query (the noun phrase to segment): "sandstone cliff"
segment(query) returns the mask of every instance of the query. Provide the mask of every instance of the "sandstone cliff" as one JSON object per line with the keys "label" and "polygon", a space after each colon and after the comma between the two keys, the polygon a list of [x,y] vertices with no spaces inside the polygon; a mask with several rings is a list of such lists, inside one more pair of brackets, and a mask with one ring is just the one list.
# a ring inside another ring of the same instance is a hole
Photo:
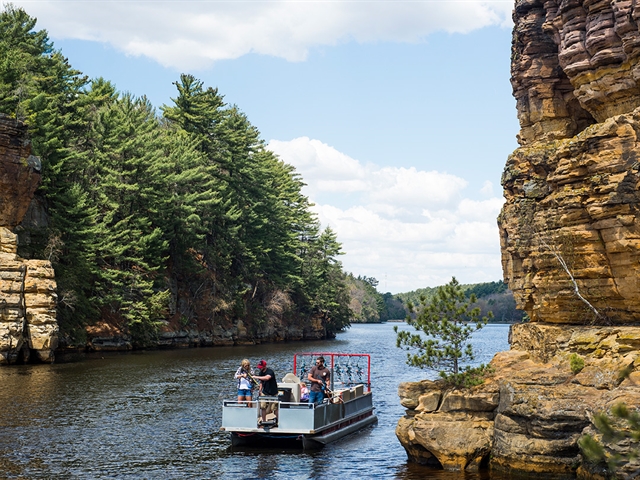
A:
{"label": "sandstone cliff", "polygon": [[[583,460],[576,441],[585,433],[593,432],[592,414],[610,409],[616,402],[625,401],[632,409],[640,407],[640,185],[640,5],[631,0],[515,0],[512,54],[512,83],[520,124],[519,147],[508,159],[502,180],[506,202],[498,220],[505,281],[513,291],[518,307],[526,311],[532,322],[511,327],[511,351],[499,353],[492,362],[497,373],[484,384],[462,394],[430,381],[400,385],[399,394],[408,414],[398,423],[397,434],[411,459],[452,469],[474,470],[487,463],[495,470],[593,478],[592,466]],[[573,354],[584,360],[585,368],[574,374],[568,358]],[[639,465],[627,465],[617,473],[623,477],[634,471]],[[624,451],[631,447],[627,444],[612,447]]]}
{"label": "sandstone cliff", "polygon": [[[497,354],[492,361],[496,373],[483,384],[468,390],[455,391],[438,382],[425,381],[404,383],[399,386],[399,395],[407,413],[398,423],[396,434],[406,450],[410,460],[451,470],[475,471],[484,466],[496,471],[511,473],[548,474],[572,478],[577,472],[584,478],[588,478],[589,464],[585,465],[576,441],[585,433],[593,433],[591,422],[593,413],[608,410],[622,400],[632,407],[640,406],[640,327],[562,327],[539,323],[513,325],[511,332],[512,350]],[[570,368],[570,354],[579,355],[585,362],[584,368],[575,374]],[[628,378],[621,377],[620,372],[625,369],[632,372]],[[628,445],[617,446],[624,451]]]}
{"label": "sandstone cliff", "polygon": [[48,260],[24,260],[17,255],[18,241],[14,230],[26,213],[40,180],[40,163],[38,158],[31,155],[30,145],[26,138],[26,127],[8,117],[0,116],[0,340],[0,363],[10,363],[19,360],[28,360],[33,352],[39,361],[53,362],[54,351],[57,346],[58,326],[56,320],[56,286],[53,269]]}
{"label": "sandstone cliff", "polygon": [[638,218],[640,170],[638,135],[640,131],[640,64],[640,34],[637,21],[640,11],[632,1],[519,1],[515,5],[512,59],[512,82],[521,128],[519,138],[521,145],[509,158],[503,176],[505,203],[499,219],[504,276],[515,296],[518,305],[527,312],[532,320],[557,323],[587,323],[592,320],[588,307],[576,295],[569,275],[555,255],[564,259],[582,294],[611,324],[636,323],[640,321],[640,222]]}

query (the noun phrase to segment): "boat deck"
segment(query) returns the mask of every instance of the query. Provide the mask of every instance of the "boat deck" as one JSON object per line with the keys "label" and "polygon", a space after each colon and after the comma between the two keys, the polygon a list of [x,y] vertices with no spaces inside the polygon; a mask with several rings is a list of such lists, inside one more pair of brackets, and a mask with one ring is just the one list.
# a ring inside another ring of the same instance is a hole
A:
{"label": "boat deck", "polygon": [[250,410],[247,402],[241,402],[228,400],[223,402],[223,413],[221,430],[240,433],[258,433],[267,431],[274,433],[309,435],[317,434],[368,413],[372,413],[373,409],[371,392],[363,392],[362,387],[346,390],[336,391],[330,401],[322,404],[316,405],[305,402],[288,402],[280,401],[274,396],[272,400],[264,399],[259,400],[276,403],[278,422],[274,425],[275,415],[271,414],[267,416],[268,423],[260,425],[260,410],[259,401],[251,402],[255,405]]}

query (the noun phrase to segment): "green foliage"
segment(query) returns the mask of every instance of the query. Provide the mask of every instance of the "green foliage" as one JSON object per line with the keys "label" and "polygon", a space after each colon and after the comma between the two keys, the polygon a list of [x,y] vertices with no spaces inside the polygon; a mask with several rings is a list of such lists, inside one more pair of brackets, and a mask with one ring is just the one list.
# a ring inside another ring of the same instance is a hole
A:
{"label": "green foliage", "polygon": [[341,263],[335,258],[342,254],[341,247],[334,232],[328,227],[317,237],[311,237],[304,258],[302,276],[306,289],[305,296],[312,313],[321,316],[328,335],[332,336],[336,333],[343,330],[349,326],[352,313],[349,303],[350,299],[345,274],[342,270]]}
{"label": "green foliage", "polygon": [[29,104],[45,92],[44,84],[50,77],[60,59],[56,58],[46,31],[33,31],[37,20],[31,17],[22,9],[8,4],[0,14],[0,111],[18,119],[23,120],[33,114]]}
{"label": "green foliage", "polygon": [[320,316],[329,337],[349,325],[350,313],[344,275],[337,258],[342,252],[335,235],[329,228],[320,234],[318,222],[310,213],[308,199],[301,194],[303,182],[292,166],[283,163],[272,153],[266,150],[258,131],[236,107],[226,108],[216,89],[207,88],[192,76],[184,74],[176,84],[179,94],[173,107],[163,107],[164,116],[170,126],[184,132],[202,153],[215,184],[216,200],[209,211],[198,217],[207,225],[201,247],[192,246],[205,261],[206,269],[214,280],[210,293],[219,299],[216,304],[238,307],[235,314],[242,315],[249,295],[254,300],[263,300],[251,306],[257,319],[264,317],[256,310],[264,310],[271,292],[278,290],[288,292],[295,300],[300,311],[312,316]]}
{"label": "green foliage", "polygon": [[350,305],[353,312],[352,321],[358,323],[368,323],[385,322],[389,320],[395,320],[404,319],[408,312],[399,296],[388,293],[383,294],[377,291],[378,280],[372,277],[360,276],[356,277],[350,273],[347,278],[351,298]]}
{"label": "green foliage", "polygon": [[432,299],[437,291],[437,287],[427,287],[425,288],[419,289],[409,292],[403,293],[399,293],[397,296],[406,304],[410,304],[415,305],[419,304],[422,298],[428,301]]}
{"label": "green foliage", "polygon": [[96,309],[87,298],[86,291],[91,282],[93,255],[90,238],[95,224],[95,208],[85,186],[83,153],[74,147],[78,144],[78,133],[86,131],[88,110],[83,89],[88,81],[77,71],[72,69],[60,53],[54,50],[45,30],[34,31],[36,21],[22,9],[7,5],[0,13],[0,112],[24,121],[28,126],[34,153],[41,157],[43,179],[39,194],[46,194],[51,227],[42,232],[32,231],[31,236],[42,244],[29,246],[34,256],[45,256],[44,248],[56,238],[57,253],[53,258],[60,300],[58,318],[63,333],[82,342],[82,327],[87,320],[95,317]]}
{"label": "green foliage", "polygon": [[579,439],[578,444],[586,459],[594,463],[606,463],[609,469],[614,475],[623,472],[627,473],[632,470],[629,479],[638,475],[637,462],[640,457],[640,415],[637,410],[630,410],[624,402],[612,406],[610,416],[603,412],[595,414],[592,421],[597,431],[597,436],[586,434]]}
{"label": "green foliage", "polygon": [[295,170],[266,149],[258,131],[235,106],[227,106],[218,91],[190,75],[180,75],[173,105],[163,107],[161,118],[147,99],[119,93],[113,84],[103,79],[87,80],[52,45],[45,30],[35,31],[36,20],[11,4],[0,11],[0,111],[27,123],[34,154],[41,157],[43,180],[38,194],[46,205],[50,225],[30,233],[29,255],[49,258],[53,262],[59,291],[58,317],[63,337],[82,343],[84,327],[100,319],[114,323],[132,335],[137,346],[152,343],[161,325],[173,317],[177,323],[205,321],[212,327],[240,318],[265,320],[271,314],[298,319],[320,318],[328,336],[347,327],[351,315],[345,276],[338,258],[341,247],[330,228],[322,232],[302,191],[303,181]]}
{"label": "green foliage", "polygon": [[[437,288],[431,299],[421,298],[415,319],[408,317],[407,321],[418,331],[427,335],[413,334],[407,331],[400,331],[395,327],[397,334],[397,346],[407,348],[407,364],[423,368],[427,368],[439,371],[441,377],[457,386],[476,383],[488,371],[486,366],[472,367],[462,365],[474,361],[474,354],[472,346],[469,342],[472,333],[482,328],[487,322],[491,314],[481,317],[479,308],[471,306],[477,301],[474,294],[467,298],[462,287],[454,277],[448,284]],[[413,349],[417,349],[417,353],[409,353]],[[414,306],[410,304],[408,309],[413,310]]]}
{"label": "green foliage", "polygon": [[507,286],[502,280],[495,282],[481,283],[468,286],[465,288],[464,286],[466,298],[470,298],[473,294],[477,298],[481,298],[506,292],[508,290]]}
{"label": "green foliage", "polygon": [[[489,322],[510,323],[514,323],[522,321],[524,317],[524,312],[516,309],[515,300],[512,293],[503,281],[491,282],[467,285],[461,285],[467,299],[472,295],[476,295],[476,305],[481,311],[481,316],[487,316],[490,311],[494,314]],[[437,288],[428,287],[423,289],[419,289],[411,292],[401,293],[396,296],[406,304],[410,304],[417,305],[422,297],[428,300],[432,299],[436,292]]]}
{"label": "green foliage", "polygon": [[381,321],[394,320],[398,320],[406,318],[407,314],[409,313],[404,304],[398,295],[394,295],[388,292],[383,295],[384,308],[380,315]]}
{"label": "green foliage", "polygon": [[482,384],[487,376],[493,374],[496,370],[490,365],[481,364],[477,367],[473,367],[467,366],[463,367],[459,373],[452,373],[448,374],[444,372],[439,372],[440,377],[449,383],[459,388],[461,387],[468,388]]}
{"label": "green foliage", "polygon": [[577,374],[585,367],[584,359],[575,353],[572,353],[569,358],[570,364],[570,368],[572,372],[572,373]]}
{"label": "green foliage", "polygon": [[347,275],[347,281],[350,293],[350,306],[353,313],[352,321],[358,323],[376,323],[381,321],[381,314],[385,306],[383,297],[377,290],[378,281],[372,277],[360,276],[356,277],[352,274]]}

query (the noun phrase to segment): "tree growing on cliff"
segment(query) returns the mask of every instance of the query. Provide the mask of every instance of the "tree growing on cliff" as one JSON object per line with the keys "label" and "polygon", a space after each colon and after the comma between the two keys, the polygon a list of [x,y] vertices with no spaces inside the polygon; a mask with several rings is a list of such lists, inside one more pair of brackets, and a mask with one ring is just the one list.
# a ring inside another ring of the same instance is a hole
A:
{"label": "tree growing on cliff", "polygon": [[623,403],[618,403],[612,407],[610,416],[603,412],[594,415],[592,421],[595,427],[595,435],[585,434],[577,441],[582,452],[588,461],[596,464],[606,463],[609,470],[616,478],[635,478],[640,475],[640,469],[637,462],[640,457],[640,413],[636,410],[628,407]]}
{"label": "tree growing on cliff", "polygon": [[[475,359],[472,345],[469,341],[472,334],[483,327],[492,316],[491,312],[482,318],[479,307],[472,307],[476,300],[474,293],[467,298],[461,286],[454,277],[448,284],[437,288],[435,295],[429,299],[422,297],[414,319],[407,317],[407,322],[420,332],[427,334],[426,338],[419,333],[412,333],[408,331],[399,331],[396,325],[393,330],[397,333],[397,347],[407,349],[407,364],[437,370],[442,378],[456,386],[470,386],[482,383],[484,375],[489,371],[490,367],[483,365],[476,367],[467,365]],[[409,311],[414,311],[414,305],[408,304]],[[417,349],[417,353],[412,353],[412,349]]]}

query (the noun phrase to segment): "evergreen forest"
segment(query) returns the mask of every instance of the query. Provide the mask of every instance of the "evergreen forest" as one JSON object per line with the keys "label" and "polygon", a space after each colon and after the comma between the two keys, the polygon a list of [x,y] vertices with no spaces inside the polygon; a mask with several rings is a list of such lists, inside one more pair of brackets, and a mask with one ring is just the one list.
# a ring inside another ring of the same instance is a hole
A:
{"label": "evergreen forest", "polygon": [[42,161],[42,181],[28,217],[46,219],[42,222],[24,222],[18,229],[21,257],[50,259],[54,267],[58,289],[58,316],[62,345],[83,345],[87,326],[105,323],[131,336],[138,347],[152,344],[162,328],[225,330],[242,319],[250,337],[259,338],[271,329],[296,325],[306,332],[311,329],[326,339],[348,326],[351,314],[347,278],[338,259],[342,248],[331,228],[322,230],[302,192],[303,178],[266,148],[258,130],[236,106],[226,104],[221,93],[187,73],[178,77],[173,103],[156,110],[147,99],[121,92],[107,78],[90,79],[76,70],[23,9],[8,5],[0,13],[0,112],[27,124],[33,152]]}

